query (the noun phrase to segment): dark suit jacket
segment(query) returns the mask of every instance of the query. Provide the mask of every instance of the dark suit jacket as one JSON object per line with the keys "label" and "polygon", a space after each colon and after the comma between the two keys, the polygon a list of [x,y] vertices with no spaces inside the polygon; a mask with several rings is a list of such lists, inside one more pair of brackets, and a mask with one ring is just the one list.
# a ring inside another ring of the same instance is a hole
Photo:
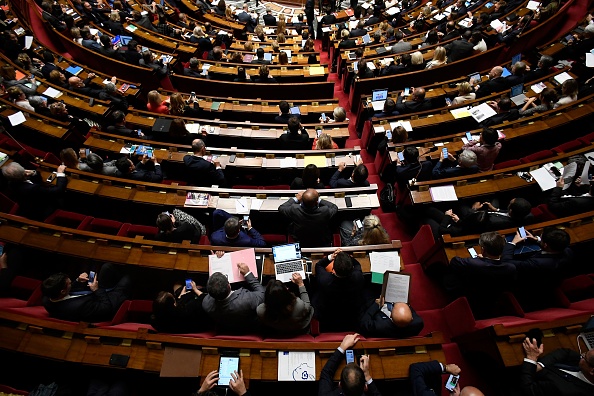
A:
{"label": "dark suit jacket", "polygon": [[332,14],[328,15],[326,15],[322,17],[321,21],[321,25],[327,25],[336,23],[336,17]]}
{"label": "dark suit jacket", "polygon": [[490,95],[492,93],[502,91],[508,87],[503,77],[496,77],[498,78],[491,79],[487,81],[480,83],[480,87],[476,91],[476,99],[486,96]]}
{"label": "dark suit jacket", "polygon": [[272,15],[269,15],[267,14],[263,16],[263,21],[264,19],[265,26],[276,26],[277,22],[276,18]]}
{"label": "dark suit jacket", "polygon": [[387,315],[382,312],[379,306],[374,301],[365,312],[362,317],[360,323],[360,332],[367,337],[403,338],[413,337],[420,333],[424,326],[423,319],[417,315],[416,311],[411,307],[413,318],[412,322],[407,327],[397,327]]}
{"label": "dark suit jacket", "polygon": [[284,133],[279,137],[280,147],[278,147],[282,150],[306,150],[311,149],[311,145],[309,135],[302,129],[301,133]]}
{"label": "dark suit jacket", "polygon": [[279,212],[292,221],[291,235],[300,243],[302,247],[312,247],[331,246],[332,240],[332,228],[331,221],[338,211],[337,206],[329,201],[321,200],[317,208],[306,208],[292,198],[279,207]]}
{"label": "dark suit jacket", "polygon": [[157,30],[156,28],[151,22],[147,16],[143,16],[140,20],[135,23],[149,30],[150,31],[157,32]]}
{"label": "dark suit jacket", "polygon": [[463,59],[469,57],[473,53],[474,49],[473,50],[474,45],[466,40],[462,39],[458,39],[447,45],[445,47],[448,53],[448,63],[454,62],[458,60]]}
{"label": "dark suit jacket", "polygon": [[346,39],[339,42],[341,43],[338,44],[338,48],[342,49],[353,48],[357,45],[355,40],[350,39]]}
{"label": "dark suit jacket", "polygon": [[313,297],[316,317],[320,320],[320,325],[323,331],[357,331],[359,327],[358,320],[363,312],[364,306],[363,292],[364,282],[361,266],[356,259],[351,258],[353,266],[353,271],[350,277],[346,278],[340,278],[325,269],[331,262],[326,257],[316,263],[316,279],[318,292]]}
{"label": "dark suit jacket", "polygon": [[556,365],[560,364],[572,366],[578,366],[580,358],[579,354],[573,350],[565,349],[557,349],[538,360],[543,363],[545,367],[537,373],[536,370],[536,365],[526,362],[522,363],[520,382],[524,395],[534,396],[580,396],[591,395],[594,391],[594,387],[586,383],[575,377],[560,370]]}
{"label": "dark suit jacket", "polygon": [[160,183],[163,179],[162,171],[160,165],[156,166],[152,164],[152,161],[148,161],[144,165],[141,160],[135,167],[136,169],[132,172],[125,175],[118,171],[116,175],[118,177],[126,177],[130,179],[135,180],[156,183]]}
{"label": "dark suit jacket", "polygon": [[480,123],[481,126],[488,126],[501,124],[505,121],[516,121],[519,117],[518,109],[512,109],[506,112],[497,114],[491,117]]}
{"label": "dark suit jacket", "polygon": [[482,293],[486,298],[490,293],[509,290],[516,278],[516,267],[512,264],[502,260],[496,260],[485,258],[468,258],[454,257],[451,261],[444,279],[445,288],[453,292],[457,292],[463,295],[472,295],[478,293]]}
{"label": "dark suit jacket", "polygon": [[362,184],[358,185],[349,178],[341,178],[341,172],[337,170],[331,178],[329,183],[332,188],[337,188],[360,187],[368,187],[370,184],[366,179]]}
{"label": "dark suit jacket", "polygon": [[474,165],[468,168],[460,167],[454,162],[450,161],[438,161],[433,169],[432,174],[433,179],[443,178],[447,178],[468,175],[478,173],[479,169],[478,166]]}
{"label": "dark suit jacket", "polygon": [[[337,349],[336,349],[333,354],[328,360],[324,366],[321,372],[319,381],[318,396],[340,396],[344,394],[339,387],[334,386],[333,378],[339,366],[344,358],[344,354]],[[368,387],[367,395],[372,396],[382,396],[376,386],[375,381],[373,381]]]}
{"label": "dark suit jacket", "polygon": [[418,181],[423,181],[431,179],[432,164],[431,161],[422,161],[424,162],[402,165],[398,166],[394,163],[389,164],[385,169],[381,176],[383,181],[387,183],[398,183],[400,186],[405,188],[410,179],[414,178]]}
{"label": "dark suit jacket", "polygon": [[358,29],[356,28],[350,31],[350,37],[361,37],[367,34],[368,33],[367,30],[363,29]]}
{"label": "dark suit jacket", "polygon": [[515,85],[522,84],[524,80],[523,76],[511,75],[508,76],[504,78],[504,83],[506,84],[506,88],[510,88]]}
{"label": "dark suit jacket", "polygon": [[396,109],[399,113],[404,114],[409,113],[413,113],[432,109],[431,99],[425,99],[421,102],[413,101],[411,100],[403,101],[403,96],[399,95],[397,101],[396,105]]}
{"label": "dark suit jacket", "polygon": [[112,125],[107,127],[107,132],[109,133],[123,135],[123,136],[138,137],[138,134],[136,130],[133,130],[128,128],[124,126],[120,126]]}
{"label": "dark suit jacket", "polygon": [[204,293],[198,297],[194,292],[189,292],[179,298],[176,305],[172,311],[166,314],[153,317],[151,321],[152,326],[159,332],[174,333],[192,333],[202,331],[209,327],[209,321],[202,307],[202,300],[208,295]]}
{"label": "dark suit jacket", "polygon": [[435,360],[428,362],[424,362],[414,363],[410,365],[409,374],[413,389],[413,394],[416,396],[437,396],[441,395],[441,380],[442,368],[440,364],[437,360]]}
{"label": "dark suit jacket", "polygon": [[142,54],[136,51],[123,51],[121,52],[124,58],[127,63],[135,65],[139,65],[140,63],[139,62],[142,58]]}
{"label": "dark suit jacket", "polygon": [[49,79],[49,74],[54,70],[60,70],[61,72],[61,68],[52,63],[46,62],[42,68],[41,69],[41,73],[43,74],[44,78]]}
{"label": "dark suit jacket", "polygon": [[29,218],[41,221],[45,220],[56,208],[61,198],[65,192],[68,181],[67,177],[57,177],[55,185],[50,184],[48,185],[43,182],[39,172],[30,178],[32,183],[26,182],[11,182],[9,186],[15,200],[19,205],[19,215]]}
{"label": "dark suit jacket", "polygon": [[251,334],[257,331],[258,327],[258,321],[256,311],[257,306],[264,302],[264,295],[265,289],[251,272],[245,277],[247,284],[247,288],[241,288],[233,292],[233,294],[223,301],[216,301],[212,296],[206,296],[203,301],[202,307],[214,323],[218,332],[223,333],[247,333]]}
{"label": "dark suit jacket", "polygon": [[226,186],[226,181],[222,169],[217,170],[214,164],[200,157],[193,155],[186,155],[184,158],[184,163],[188,173],[187,175],[188,179],[192,185],[208,187],[214,184],[221,187]]}
{"label": "dark suit jacket", "polygon": [[549,209],[558,216],[568,216],[594,210],[594,197],[590,196],[562,198],[563,192],[561,187],[555,187],[551,193],[548,204]]}

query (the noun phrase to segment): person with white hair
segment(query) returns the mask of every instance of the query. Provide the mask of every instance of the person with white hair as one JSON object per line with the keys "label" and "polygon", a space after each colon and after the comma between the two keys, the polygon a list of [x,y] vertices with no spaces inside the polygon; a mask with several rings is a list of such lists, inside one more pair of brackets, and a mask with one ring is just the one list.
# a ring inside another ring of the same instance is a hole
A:
{"label": "person with white hair", "polygon": [[18,214],[35,220],[43,221],[59,206],[60,200],[64,195],[68,181],[64,172],[67,166],[61,164],[54,175],[56,180],[55,184],[43,182],[40,172],[33,170],[27,170],[16,162],[11,162],[2,167],[2,172],[3,176],[9,183],[9,188],[11,193],[15,200],[19,205],[19,210]]}
{"label": "person with white hair", "polygon": [[463,150],[456,161],[455,157],[449,151],[445,156],[443,149],[440,156],[440,159],[434,167],[432,173],[433,179],[447,178],[461,176],[478,173],[479,169],[477,165],[477,154],[470,150]]}

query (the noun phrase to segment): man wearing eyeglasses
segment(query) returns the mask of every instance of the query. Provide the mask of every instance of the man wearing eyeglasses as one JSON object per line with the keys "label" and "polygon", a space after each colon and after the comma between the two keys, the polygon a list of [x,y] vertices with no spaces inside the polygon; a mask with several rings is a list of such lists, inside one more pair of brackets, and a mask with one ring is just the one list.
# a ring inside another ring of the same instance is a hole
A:
{"label": "man wearing eyeglasses", "polygon": [[594,394],[594,349],[581,354],[569,349],[558,349],[541,358],[544,351],[544,345],[540,344],[534,339],[525,338],[523,345],[526,356],[522,367],[521,380],[521,386],[525,394],[530,395],[573,396]]}

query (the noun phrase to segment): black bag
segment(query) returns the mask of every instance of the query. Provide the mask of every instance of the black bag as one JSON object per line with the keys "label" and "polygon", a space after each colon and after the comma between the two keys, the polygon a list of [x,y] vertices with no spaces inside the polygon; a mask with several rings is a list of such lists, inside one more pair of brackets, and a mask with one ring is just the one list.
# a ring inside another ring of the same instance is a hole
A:
{"label": "black bag", "polygon": [[394,187],[391,183],[387,183],[380,193],[379,199],[381,208],[385,212],[395,212],[396,210],[395,196]]}

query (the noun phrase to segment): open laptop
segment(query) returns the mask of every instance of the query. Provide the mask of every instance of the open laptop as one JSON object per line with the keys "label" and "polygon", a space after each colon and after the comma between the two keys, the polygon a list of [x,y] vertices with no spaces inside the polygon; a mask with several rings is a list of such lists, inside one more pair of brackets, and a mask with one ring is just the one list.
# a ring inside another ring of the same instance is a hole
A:
{"label": "open laptop", "polygon": [[519,53],[515,55],[514,55],[511,60],[511,64],[512,66],[516,64],[514,63],[520,62],[522,59],[522,55],[523,54]]}
{"label": "open laptop", "polygon": [[594,316],[591,316],[589,320],[585,323],[579,336],[583,341],[589,350],[590,350],[594,349]]}
{"label": "open laptop", "polygon": [[519,84],[514,86],[513,86],[510,91],[510,98],[513,103],[517,106],[523,106],[525,102],[526,96],[523,92],[523,84]]}
{"label": "open laptop", "polygon": [[388,96],[388,89],[378,89],[372,91],[372,101],[371,101],[374,111],[382,111],[384,106],[384,104]]}
{"label": "open laptop", "polygon": [[304,280],[306,277],[301,256],[301,249],[299,243],[291,243],[293,244],[281,245],[272,247],[276,279],[282,282],[290,282],[293,273],[299,273]]}

